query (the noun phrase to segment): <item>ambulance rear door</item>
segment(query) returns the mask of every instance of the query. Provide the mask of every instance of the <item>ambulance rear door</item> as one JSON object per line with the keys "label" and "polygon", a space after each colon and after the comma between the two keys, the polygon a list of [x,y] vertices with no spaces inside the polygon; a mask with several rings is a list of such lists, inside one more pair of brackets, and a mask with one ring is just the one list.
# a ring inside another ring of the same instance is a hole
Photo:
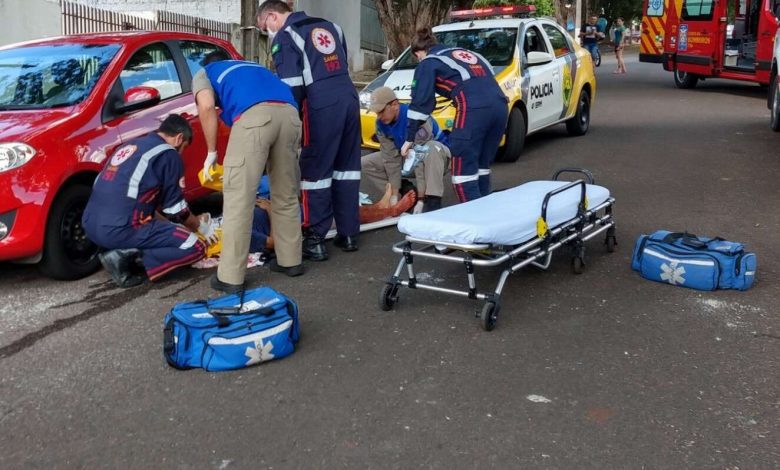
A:
{"label": "ambulance rear door", "polygon": [[675,61],[678,70],[705,77],[712,76],[717,65],[713,59],[718,51],[719,37],[720,16],[716,12],[716,0],[683,0],[677,31],[677,50]]}
{"label": "ambulance rear door", "polygon": [[640,44],[640,51],[639,58],[640,62],[659,63],[663,62],[664,39],[667,33],[667,28],[666,24],[668,4],[671,0],[644,0],[643,19],[642,17]]}

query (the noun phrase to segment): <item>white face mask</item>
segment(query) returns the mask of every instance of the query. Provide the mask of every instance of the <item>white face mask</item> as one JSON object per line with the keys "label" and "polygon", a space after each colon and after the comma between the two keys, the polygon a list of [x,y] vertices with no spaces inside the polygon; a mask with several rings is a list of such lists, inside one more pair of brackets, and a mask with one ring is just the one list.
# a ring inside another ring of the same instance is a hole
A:
{"label": "white face mask", "polygon": [[269,27],[268,26],[267,31],[268,37],[272,42],[276,35],[277,35],[278,31],[273,30]]}

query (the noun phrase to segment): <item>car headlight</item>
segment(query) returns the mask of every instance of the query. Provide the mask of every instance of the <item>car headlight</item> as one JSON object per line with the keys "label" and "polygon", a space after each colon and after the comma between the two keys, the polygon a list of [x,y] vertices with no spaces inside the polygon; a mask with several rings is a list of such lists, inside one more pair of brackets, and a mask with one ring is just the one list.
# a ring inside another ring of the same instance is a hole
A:
{"label": "car headlight", "polygon": [[368,110],[370,106],[371,100],[371,92],[364,91],[359,94],[359,99],[361,108]]}
{"label": "car headlight", "polygon": [[27,144],[21,143],[0,143],[0,172],[7,171],[21,166],[30,161],[36,155],[36,150]]}

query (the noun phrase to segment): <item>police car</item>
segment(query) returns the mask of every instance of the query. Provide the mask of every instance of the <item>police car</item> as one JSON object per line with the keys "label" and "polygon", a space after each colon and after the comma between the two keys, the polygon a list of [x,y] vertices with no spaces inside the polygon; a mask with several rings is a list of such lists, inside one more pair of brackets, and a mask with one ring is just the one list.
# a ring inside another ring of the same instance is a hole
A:
{"label": "police car", "polygon": [[[590,54],[578,45],[570,35],[554,21],[544,18],[519,18],[475,19],[487,16],[527,15],[534,10],[534,6],[519,6],[453,11],[450,16],[458,21],[432,28],[440,44],[452,47],[461,47],[479,53],[491,63],[498,83],[509,99],[509,119],[506,133],[497,157],[500,161],[516,161],[522,152],[526,135],[560,123],[565,123],[570,135],[584,135],[589,128],[590,112],[596,90],[596,82]],[[411,100],[411,85],[417,61],[408,48],[397,59],[385,62],[381,68],[387,70],[360,92],[362,135],[363,146],[370,148],[379,148],[375,133],[376,115],[368,110],[371,92],[378,87],[387,86],[394,90],[400,101]],[[455,109],[451,101],[437,96],[437,104],[433,116],[443,129],[452,129]]]}

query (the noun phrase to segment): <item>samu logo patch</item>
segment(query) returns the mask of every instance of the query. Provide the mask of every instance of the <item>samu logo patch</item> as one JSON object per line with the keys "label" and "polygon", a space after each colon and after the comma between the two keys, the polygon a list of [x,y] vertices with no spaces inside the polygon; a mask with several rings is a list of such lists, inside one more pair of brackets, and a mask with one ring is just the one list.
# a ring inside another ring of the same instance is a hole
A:
{"label": "samu logo patch", "polygon": [[320,53],[328,55],[332,54],[336,49],[336,41],[333,35],[328,30],[321,28],[314,28],[311,33],[311,37],[313,45]]}

